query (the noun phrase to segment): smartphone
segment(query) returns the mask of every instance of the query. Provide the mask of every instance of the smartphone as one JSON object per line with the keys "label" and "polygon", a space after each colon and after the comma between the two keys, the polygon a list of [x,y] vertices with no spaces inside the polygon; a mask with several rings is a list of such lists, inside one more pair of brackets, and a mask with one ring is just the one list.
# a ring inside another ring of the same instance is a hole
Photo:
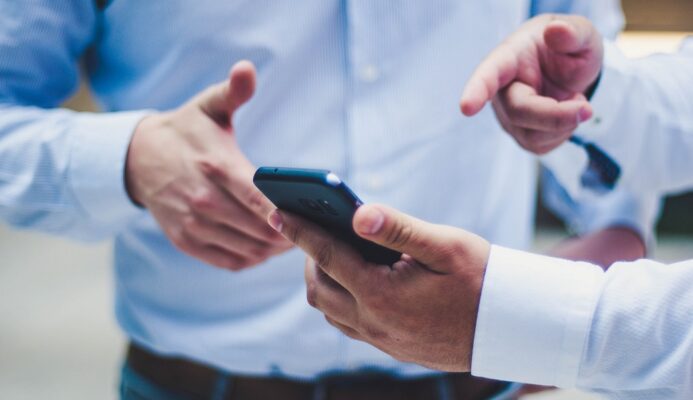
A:
{"label": "smartphone", "polygon": [[301,216],[319,225],[356,249],[366,260],[374,263],[391,265],[400,259],[401,253],[391,250],[359,237],[354,231],[352,225],[353,217],[356,211],[363,203],[337,175],[327,170],[286,168],[274,167],[261,167],[256,172],[253,179],[254,183],[265,196],[278,208]]}

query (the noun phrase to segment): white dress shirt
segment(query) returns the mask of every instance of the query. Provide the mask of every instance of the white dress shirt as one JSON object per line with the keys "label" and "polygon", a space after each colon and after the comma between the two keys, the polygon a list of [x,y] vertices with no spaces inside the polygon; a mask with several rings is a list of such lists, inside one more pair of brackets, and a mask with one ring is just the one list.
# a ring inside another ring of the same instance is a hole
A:
{"label": "white dress shirt", "polygon": [[[576,387],[606,394],[618,399],[693,399],[693,260],[666,266],[649,260],[615,264],[605,272],[595,265],[550,258],[493,246],[483,286],[474,344],[472,371],[474,375],[563,387]],[[678,55],[652,57],[640,60],[626,60],[615,47],[609,45],[602,80],[594,98],[595,120],[581,134],[600,145],[620,162],[624,171],[623,184],[651,191],[677,191],[693,187],[693,53],[690,46],[684,46]],[[583,191],[577,184],[577,174],[561,176],[578,195]],[[550,157],[551,162],[564,162],[558,154]]]}

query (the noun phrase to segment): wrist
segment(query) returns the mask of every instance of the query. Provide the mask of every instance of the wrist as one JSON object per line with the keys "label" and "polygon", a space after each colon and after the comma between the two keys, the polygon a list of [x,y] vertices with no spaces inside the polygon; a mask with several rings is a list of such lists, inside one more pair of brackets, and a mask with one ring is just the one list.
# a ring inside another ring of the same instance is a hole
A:
{"label": "wrist", "polygon": [[[467,269],[467,276],[463,277],[465,283],[463,290],[470,294],[465,300],[466,306],[470,308],[469,318],[464,322],[467,327],[465,338],[461,344],[466,350],[465,352],[466,358],[463,359],[462,371],[471,371],[475,338],[484,282],[491,254],[491,245],[488,241],[474,234],[469,242],[474,250],[468,266],[472,267]],[[464,305],[459,306],[464,310]]]}
{"label": "wrist", "polygon": [[638,233],[629,227],[621,226],[611,226],[577,238],[570,239],[562,243],[550,253],[553,256],[576,261],[587,261],[599,265],[603,268],[606,269],[614,263],[621,261],[633,261],[642,258],[646,256],[646,249],[645,242]]}
{"label": "wrist", "polygon": [[75,197],[86,214],[101,226],[116,230],[121,228],[132,218],[140,214],[141,209],[135,207],[130,199],[125,186],[125,167],[128,149],[136,126],[149,112],[145,111],[126,111],[107,113],[74,113],[74,122],[70,137],[70,160],[66,181]]}
{"label": "wrist", "polygon": [[160,114],[152,114],[143,118],[136,126],[129,144],[125,162],[124,175],[124,180],[127,193],[131,201],[136,205],[140,207],[145,207],[144,191],[144,186],[140,179],[141,162],[143,150],[150,132],[157,131],[159,123]]}

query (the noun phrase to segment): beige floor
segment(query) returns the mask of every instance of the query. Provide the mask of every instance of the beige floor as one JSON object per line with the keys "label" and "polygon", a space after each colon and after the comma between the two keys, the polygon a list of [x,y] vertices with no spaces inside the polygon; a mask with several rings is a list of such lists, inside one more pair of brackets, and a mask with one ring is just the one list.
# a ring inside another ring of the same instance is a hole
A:
{"label": "beige floor", "polygon": [[[115,398],[119,358],[124,341],[112,318],[112,292],[109,259],[110,246],[106,244],[88,247],[40,235],[10,231],[0,226],[0,398],[13,400],[34,399],[70,400]],[[693,258],[693,246],[683,238],[668,240],[662,249],[666,259]],[[533,397],[537,399],[586,400],[595,397],[575,392],[557,392]],[[557,235],[542,235],[538,243],[539,248],[545,247],[558,240]]]}

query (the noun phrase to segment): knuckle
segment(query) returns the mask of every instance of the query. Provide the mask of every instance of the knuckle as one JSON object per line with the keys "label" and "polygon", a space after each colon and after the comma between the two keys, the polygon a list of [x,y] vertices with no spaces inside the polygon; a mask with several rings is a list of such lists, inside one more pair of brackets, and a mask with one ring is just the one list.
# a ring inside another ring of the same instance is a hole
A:
{"label": "knuckle", "polygon": [[318,308],[318,291],[317,282],[311,279],[307,283],[306,298],[308,303],[311,307]]}
{"label": "knuckle", "polygon": [[387,234],[385,240],[390,244],[394,246],[401,246],[405,245],[411,241],[413,237],[414,233],[413,228],[409,222],[397,222]]}
{"label": "knuckle", "polygon": [[352,339],[357,340],[361,340],[361,336],[359,335],[357,331],[348,328],[343,326],[339,326],[335,323],[331,323],[334,327],[338,328],[343,334]]}
{"label": "knuckle", "polygon": [[502,101],[499,94],[498,94],[491,99],[491,105],[494,112],[499,119],[500,119],[506,115],[505,111],[504,106],[501,102]]}
{"label": "knuckle", "polygon": [[576,119],[569,118],[568,116],[554,116],[549,120],[549,124],[551,128],[554,132],[561,132],[570,129],[574,129],[576,126]]}
{"label": "knuckle", "polygon": [[[267,243],[268,250],[271,250],[275,248],[286,248],[289,244],[286,238],[280,233],[271,228],[267,229],[261,236],[262,240],[266,241]],[[266,227],[267,224],[263,221],[263,227]]]}
{"label": "knuckle", "polygon": [[469,252],[469,245],[462,240],[452,240],[442,249],[441,253],[445,260],[452,262],[461,258],[466,259]]}
{"label": "knuckle", "polygon": [[271,256],[272,252],[272,248],[267,244],[258,244],[249,246],[247,250],[248,252],[247,256],[249,260],[254,263],[258,263],[263,261]]}
{"label": "knuckle", "polygon": [[261,192],[252,186],[248,186],[244,188],[243,187],[241,195],[245,200],[247,206],[254,209],[260,208],[264,205],[264,201],[265,197]]}
{"label": "knuckle", "polygon": [[360,328],[360,331],[367,337],[371,340],[379,342],[384,342],[389,339],[389,335],[386,330],[381,329],[371,324],[363,323]]}
{"label": "knuckle", "polygon": [[252,265],[249,261],[243,258],[237,258],[228,255],[221,260],[220,265],[222,268],[234,271],[238,271],[246,268]]}
{"label": "knuckle", "polygon": [[563,141],[563,134],[556,132],[527,131],[526,149],[536,154],[542,155],[558,147]]}
{"label": "knuckle", "polygon": [[283,234],[293,243],[301,243],[303,233],[301,228],[290,224],[285,224],[283,230]]}
{"label": "knuckle", "polygon": [[536,145],[538,146],[534,146],[533,152],[538,155],[544,155],[548,153],[557,147],[558,146],[552,145]]}
{"label": "knuckle", "polygon": [[318,265],[322,267],[330,266],[333,260],[334,248],[333,244],[329,243],[322,244],[324,245],[319,246],[316,252],[315,256],[315,260]]}
{"label": "knuckle", "polygon": [[502,107],[503,111],[507,117],[507,119],[513,122],[519,121],[526,117],[526,110],[524,106],[513,101],[512,98],[507,98],[507,97],[503,99],[502,98],[500,107]]}
{"label": "knuckle", "polygon": [[355,340],[360,340],[362,339],[360,335],[356,332],[351,330],[342,330],[343,333],[348,337]]}
{"label": "knuckle", "polygon": [[385,290],[365,290],[360,294],[361,299],[371,312],[377,315],[384,311],[387,313],[389,308],[391,312],[391,307],[388,307],[387,304],[386,297],[384,293]]}
{"label": "knuckle", "polygon": [[542,155],[546,154],[549,150],[544,147],[540,145],[531,145],[529,146],[528,146],[527,150],[537,155]]}
{"label": "knuckle", "polygon": [[214,194],[212,190],[208,188],[202,188],[197,191],[190,199],[190,204],[191,208],[197,211],[207,211],[211,210],[215,208],[216,202]]}
{"label": "knuckle", "polygon": [[528,111],[526,102],[521,97],[514,93],[512,88],[508,88],[503,91],[499,98],[499,102],[508,117],[512,120],[517,120],[525,117]]}
{"label": "knuckle", "polygon": [[324,318],[327,323],[332,326],[339,329],[339,327],[335,321],[330,317],[326,315],[324,315]]}
{"label": "knuckle", "polygon": [[512,126],[519,126],[522,121],[527,119],[525,115],[518,111],[518,109],[513,107],[508,107],[505,111],[506,124]]}
{"label": "knuckle", "polygon": [[521,146],[523,149],[533,154],[538,155],[542,155],[539,153],[538,146],[531,145],[525,145]]}
{"label": "knuckle", "polygon": [[200,225],[199,221],[196,217],[192,215],[188,215],[183,218],[181,222],[182,229],[184,233],[187,233],[192,234],[199,231],[200,227]]}
{"label": "knuckle", "polygon": [[504,128],[517,143],[521,146],[523,146],[526,142],[527,141],[526,134],[525,130],[514,125],[508,125],[508,126]]}
{"label": "knuckle", "polygon": [[547,13],[540,17],[540,19],[545,19],[547,23],[558,19],[562,16],[561,15],[556,13]]}
{"label": "knuckle", "polygon": [[192,248],[191,244],[182,230],[177,230],[170,231],[168,235],[170,240],[176,248],[184,252],[191,252]]}
{"label": "knuckle", "polygon": [[272,251],[272,247],[268,244],[260,244],[256,246],[254,246],[251,250],[251,252],[254,257],[258,259],[263,260],[267,258],[271,255]]}
{"label": "knuckle", "polygon": [[523,130],[519,130],[512,134],[512,135],[515,140],[519,146],[526,150],[531,151],[532,151],[532,146],[531,142],[528,137],[526,132]]}
{"label": "knuckle", "polygon": [[223,162],[215,159],[206,158],[204,159],[199,159],[196,163],[200,171],[206,176],[210,178],[219,179],[227,179],[227,168]]}
{"label": "knuckle", "polygon": [[531,143],[539,143],[554,135],[555,134],[548,130],[544,131],[545,130],[527,129],[526,132],[527,141]]}
{"label": "knuckle", "polygon": [[575,19],[577,21],[582,24],[590,25],[591,23],[589,19],[581,15],[571,15],[571,17]]}
{"label": "knuckle", "polygon": [[240,270],[244,267],[237,262],[233,260],[225,260],[219,263],[221,268],[233,271],[238,271]]}

